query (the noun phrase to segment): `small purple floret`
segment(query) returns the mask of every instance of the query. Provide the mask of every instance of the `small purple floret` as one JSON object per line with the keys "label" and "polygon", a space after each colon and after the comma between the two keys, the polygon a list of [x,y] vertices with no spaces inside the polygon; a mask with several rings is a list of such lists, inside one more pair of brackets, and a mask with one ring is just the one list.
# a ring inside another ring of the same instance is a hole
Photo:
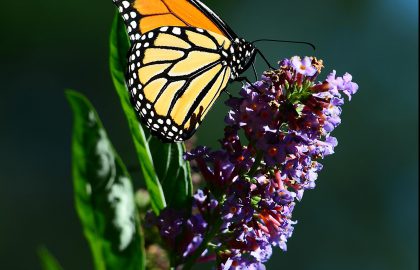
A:
{"label": "small purple floret", "polygon": [[295,70],[298,73],[302,75],[307,76],[309,77],[314,76],[317,71],[315,67],[312,64],[312,62],[310,58],[308,57],[304,57],[302,61],[301,58],[297,56],[293,56],[291,60],[292,66]]}

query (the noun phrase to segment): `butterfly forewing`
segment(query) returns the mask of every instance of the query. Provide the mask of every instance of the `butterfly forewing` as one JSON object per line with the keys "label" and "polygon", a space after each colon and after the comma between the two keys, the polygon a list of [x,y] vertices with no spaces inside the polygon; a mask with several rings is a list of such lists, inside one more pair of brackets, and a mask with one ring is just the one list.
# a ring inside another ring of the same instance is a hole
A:
{"label": "butterfly forewing", "polygon": [[117,6],[127,26],[129,36],[132,41],[137,40],[143,34],[158,28],[166,26],[191,27],[195,27],[202,28],[217,34],[229,37],[231,40],[234,36],[229,27],[208,8],[204,4],[197,0],[113,0]]}
{"label": "butterfly forewing", "polygon": [[162,27],[141,35],[140,39],[133,44],[129,61],[128,84],[132,96],[133,104],[144,123],[151,129],[153,134],[166,141],[179,141],[188,139],[195,131],[208,111],[227,84],[231,76],[231,68],[228,64],[229,49],[231,42],[225,37],[213,32],[191,27]]}

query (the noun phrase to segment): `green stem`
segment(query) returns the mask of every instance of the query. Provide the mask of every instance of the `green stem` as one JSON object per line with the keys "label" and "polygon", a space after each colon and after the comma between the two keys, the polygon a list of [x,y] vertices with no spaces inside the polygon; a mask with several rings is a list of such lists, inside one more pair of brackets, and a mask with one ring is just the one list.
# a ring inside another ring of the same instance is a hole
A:
{"label": "green stem", "polygon": [[182,269],[185,270],[190,270],[193,266],[196,261],[200,258],[201,254],[205,251],[209,244],[217,234],[219,231],[222,222],[220,218],[215,218],[215,223],[211,229],[211,230],[207,231],[207,232],[201,244],[186,261]]}
{"label": "green stem", "polygon": [[257,156],[253,165],[249,172],[246,174],[251,177],[254,176],[260,166],[262,160],[264,155],[262,151],[258,151]]}

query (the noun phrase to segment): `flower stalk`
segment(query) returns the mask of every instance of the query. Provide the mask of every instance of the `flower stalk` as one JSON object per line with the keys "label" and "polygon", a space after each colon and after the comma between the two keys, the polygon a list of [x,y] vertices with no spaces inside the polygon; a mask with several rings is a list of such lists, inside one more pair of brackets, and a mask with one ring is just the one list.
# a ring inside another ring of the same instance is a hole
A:
{"label": "flower stalk", "polygon": [[214,224],[209,231],[207,231],[204,238],[202,242],[192,254],[191,256],[187,258],[185,263],[183,267],[183,270],[190,270],[201,256],[206,250],[211,243],[211,242],[215,237],[218,233],[221,225],[220,219],[215,218],[217,219],[214,219]]}
{"label": "flower stalk", "polygon": [[[195,161],[207,184],[203,190],[198,190],[194,196],[191,211],[176,212],[172,209],[165,209],[159,217],[155,217],[154,224],[159,228],[162,237],[173,254],[177,254],[177,264],[188,270],[200,259],[215,258],[217,269],[265,269],[264,264],[271,256],[273,246],[287,251],[287,241],[292,235],[296,221],[292,221],[292,213],[296,203],[302,199],[304,191],[314,188],[318,174],[323,168],[320,160],[333,153],[338,141],[330,134],[341,122],[340,116],[344,102],[342,94],[347,95],[349,99],[357,92],[358,86],[347,72],[343,77],[336,77],[336,71],[331,72],[323,82],[316,81],[323,67],[323,62],[313,57],[295,57],[280,61],[278,70],[270,70],[264,73],[261,80],[243,87],[239,97],[232,97],[225,103],[231,108],[225,119],[226,124],[224,138],[220,139],[221,149],[214,151],[206,147],[201,146],[185,154],[185,159]],[[245,135],[245,139],[239,138],[240,131]]]}

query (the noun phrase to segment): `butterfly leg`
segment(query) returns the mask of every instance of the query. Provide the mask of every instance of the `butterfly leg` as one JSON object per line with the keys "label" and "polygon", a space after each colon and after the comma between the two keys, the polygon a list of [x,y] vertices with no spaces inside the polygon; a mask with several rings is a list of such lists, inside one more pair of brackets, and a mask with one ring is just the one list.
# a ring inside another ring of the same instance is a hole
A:
{"label": "butterfly leg", "polygon": [[238,77],[234,80],[240,82],[242,82],[243,84],[244,81],[250,85],[255,90],[259,92],[259,91],[247,77]]}
{"label": "butterfly leg", "polygon": [[233,96],[226,88],[225,90],[222,91],[225,92],[229,97],[230,98],[234,97]]}
{"label": "butterfly leg", "polygon": [[258,80],[257,71],[256,70],[254,62],[253,64],[252,62],[252,66],[255,78],[256,82]]}
{"label": "butterfly leg", "polygon": [[268,66],[269,68],[274,70],[277,69],[272,66],[271,65],[267,59],[262,53],[261,51],[257,49],[256,52],[261,56],[264,61]]}

